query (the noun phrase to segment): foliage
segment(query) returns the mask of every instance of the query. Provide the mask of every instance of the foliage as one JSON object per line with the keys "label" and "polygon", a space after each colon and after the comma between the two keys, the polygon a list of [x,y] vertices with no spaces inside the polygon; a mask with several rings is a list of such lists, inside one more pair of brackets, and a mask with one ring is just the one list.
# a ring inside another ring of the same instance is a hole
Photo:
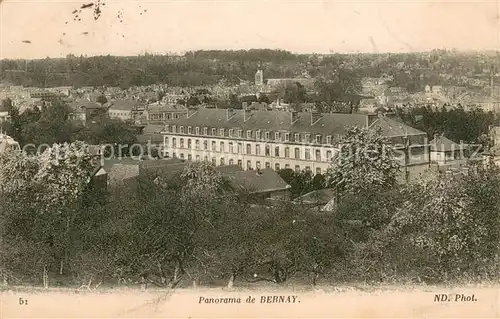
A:
{"label": "foliage", "polygon": [[396,177],[399,169],[399,165],[394,154],[394,149],[387,138],[381,134],[381,128],[373,129],[353,127],[349,129],[340,141],[340,150],[336,153],[332,163],[326,174],[326,181],[327,185],[336,189],[340,196],[347,193],[356,194],[372,189],[384,189],[391,188],[396,182]]}

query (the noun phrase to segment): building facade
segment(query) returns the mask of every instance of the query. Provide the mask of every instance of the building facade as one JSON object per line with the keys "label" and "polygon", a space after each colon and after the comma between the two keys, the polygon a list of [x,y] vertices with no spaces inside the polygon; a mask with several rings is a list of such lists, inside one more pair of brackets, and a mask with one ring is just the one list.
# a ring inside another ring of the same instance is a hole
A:
{"label": "building facade", "polygon": [[[402,157],[401,162],[409,165],[428,164],[428,156],[415,157],[417,153],[424,152],[423,139],[426,134],[389,119],[382,119],[375,115],[351,114],[329,114],[298,112],[242,110],[200,109],[196,111],[189,111],[179,118],[167,120],[161,133],[163,137],[163,155],[167,158],[171,157],[195,161],[209,161],[216,165],[237,165],[246,170],[270,168],[277,170],[287,168],[298,170],[309,170],[315,174],[326,172],[338,149],[337,145],[341,137],[350,126],[369,127],[381,126],[383,133],[396,143],[401,143],[400,140],[409,143],[416,142],[418,147],[413,149],[412,157]],[[423,151],[417,151],[419,146]]]}

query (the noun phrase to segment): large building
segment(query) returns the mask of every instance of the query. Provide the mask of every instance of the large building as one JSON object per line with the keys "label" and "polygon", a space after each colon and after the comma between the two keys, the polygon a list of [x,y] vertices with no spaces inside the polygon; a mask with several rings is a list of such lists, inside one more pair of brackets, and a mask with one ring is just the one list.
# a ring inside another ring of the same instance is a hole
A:
{"label": "large building", "polygon": [[268,168],[277,169],[288,168],[296,170],[310,170],[314,173],[324,173],[329,166],[332,158],[336,152],[339,139],[350,126],[367,127],[381,127],[383,134],[390,137],[391,141],[408,151],[411,144],[411,156],[401,156],[401,162],[408,167],[424,166],[429,163],[429,157],[425,133],[405,125],[391,118],[376,115],[291,112],[220,109],[202,109],[189,111],[179,118],[166,120],[162,131],[164,156],[196,161],[209,160],[215,165],[237,165],[245,169],[259,169]]}

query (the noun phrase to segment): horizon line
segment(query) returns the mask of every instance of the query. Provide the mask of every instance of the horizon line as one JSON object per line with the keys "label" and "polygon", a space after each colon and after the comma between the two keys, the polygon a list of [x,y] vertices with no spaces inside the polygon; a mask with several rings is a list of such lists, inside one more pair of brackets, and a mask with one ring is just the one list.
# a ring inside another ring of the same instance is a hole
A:
{"label": "horizon line", "polygon": [[164,52],[150,52],[146,51],[133,54],[90,54],[90,55],[79,53],[69,53],[64,56],[49,56],[33,58],[15,58],[1,57],[0,61],[9,60],[20,61],[29,61],[51,59],[64,59],[69,56],[89,58],[96,57],[139,57],[148,55],[161,56],[167,56],[182,57],[191,52],[214,52],[263,51],[272,51],[288,53],[299,56],[314,55],[322,56],[345,55],[374,55],[372,56],[392,54],[399,55],[424,54],[428,54],[436,51],[440,51],[456,53],[475,54],[482,54],[493,53],[499,55],[500,53],[500,49],[482,49],[484,50],[470,49],[467,50],[454,48],[436,48],[428,50],[418,51],[390,51],[376,52],[364,51],[346,52],[331,50],[328,52],[316,52],[312,51],[308,52],[300,52],[277,48],[259,48],[226,49],[210,49],[210,48],[186,50],[174,52],[170,51]]}

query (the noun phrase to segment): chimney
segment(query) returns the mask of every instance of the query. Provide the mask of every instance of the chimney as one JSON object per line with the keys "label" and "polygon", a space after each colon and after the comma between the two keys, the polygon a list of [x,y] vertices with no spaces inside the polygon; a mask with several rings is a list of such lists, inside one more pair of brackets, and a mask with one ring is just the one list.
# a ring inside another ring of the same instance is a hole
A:
{"label": "chimney", "polygon": [[293,124],[297,121],[299,116],[298,117],[298,112],[294,111],[293,111],[289,114],[291,114],[291,124]]}
{"label": "chimney", "polygon": [[243,111],[244,118],[244,122],[246,122],[252,115],[252,111],[250,107],[248,106],[244,106]]}
{"label": "chimney", "polygon": [[321,113],[319,112],[311,112],[311,125],[313,125],[319,121],[321,117]]}
{"label": "chimney", "polygon": [[229,107],[226,111],[227,117],[227,121],[228,121],[235,116],[236,113],[234,109],[230,108]]}

